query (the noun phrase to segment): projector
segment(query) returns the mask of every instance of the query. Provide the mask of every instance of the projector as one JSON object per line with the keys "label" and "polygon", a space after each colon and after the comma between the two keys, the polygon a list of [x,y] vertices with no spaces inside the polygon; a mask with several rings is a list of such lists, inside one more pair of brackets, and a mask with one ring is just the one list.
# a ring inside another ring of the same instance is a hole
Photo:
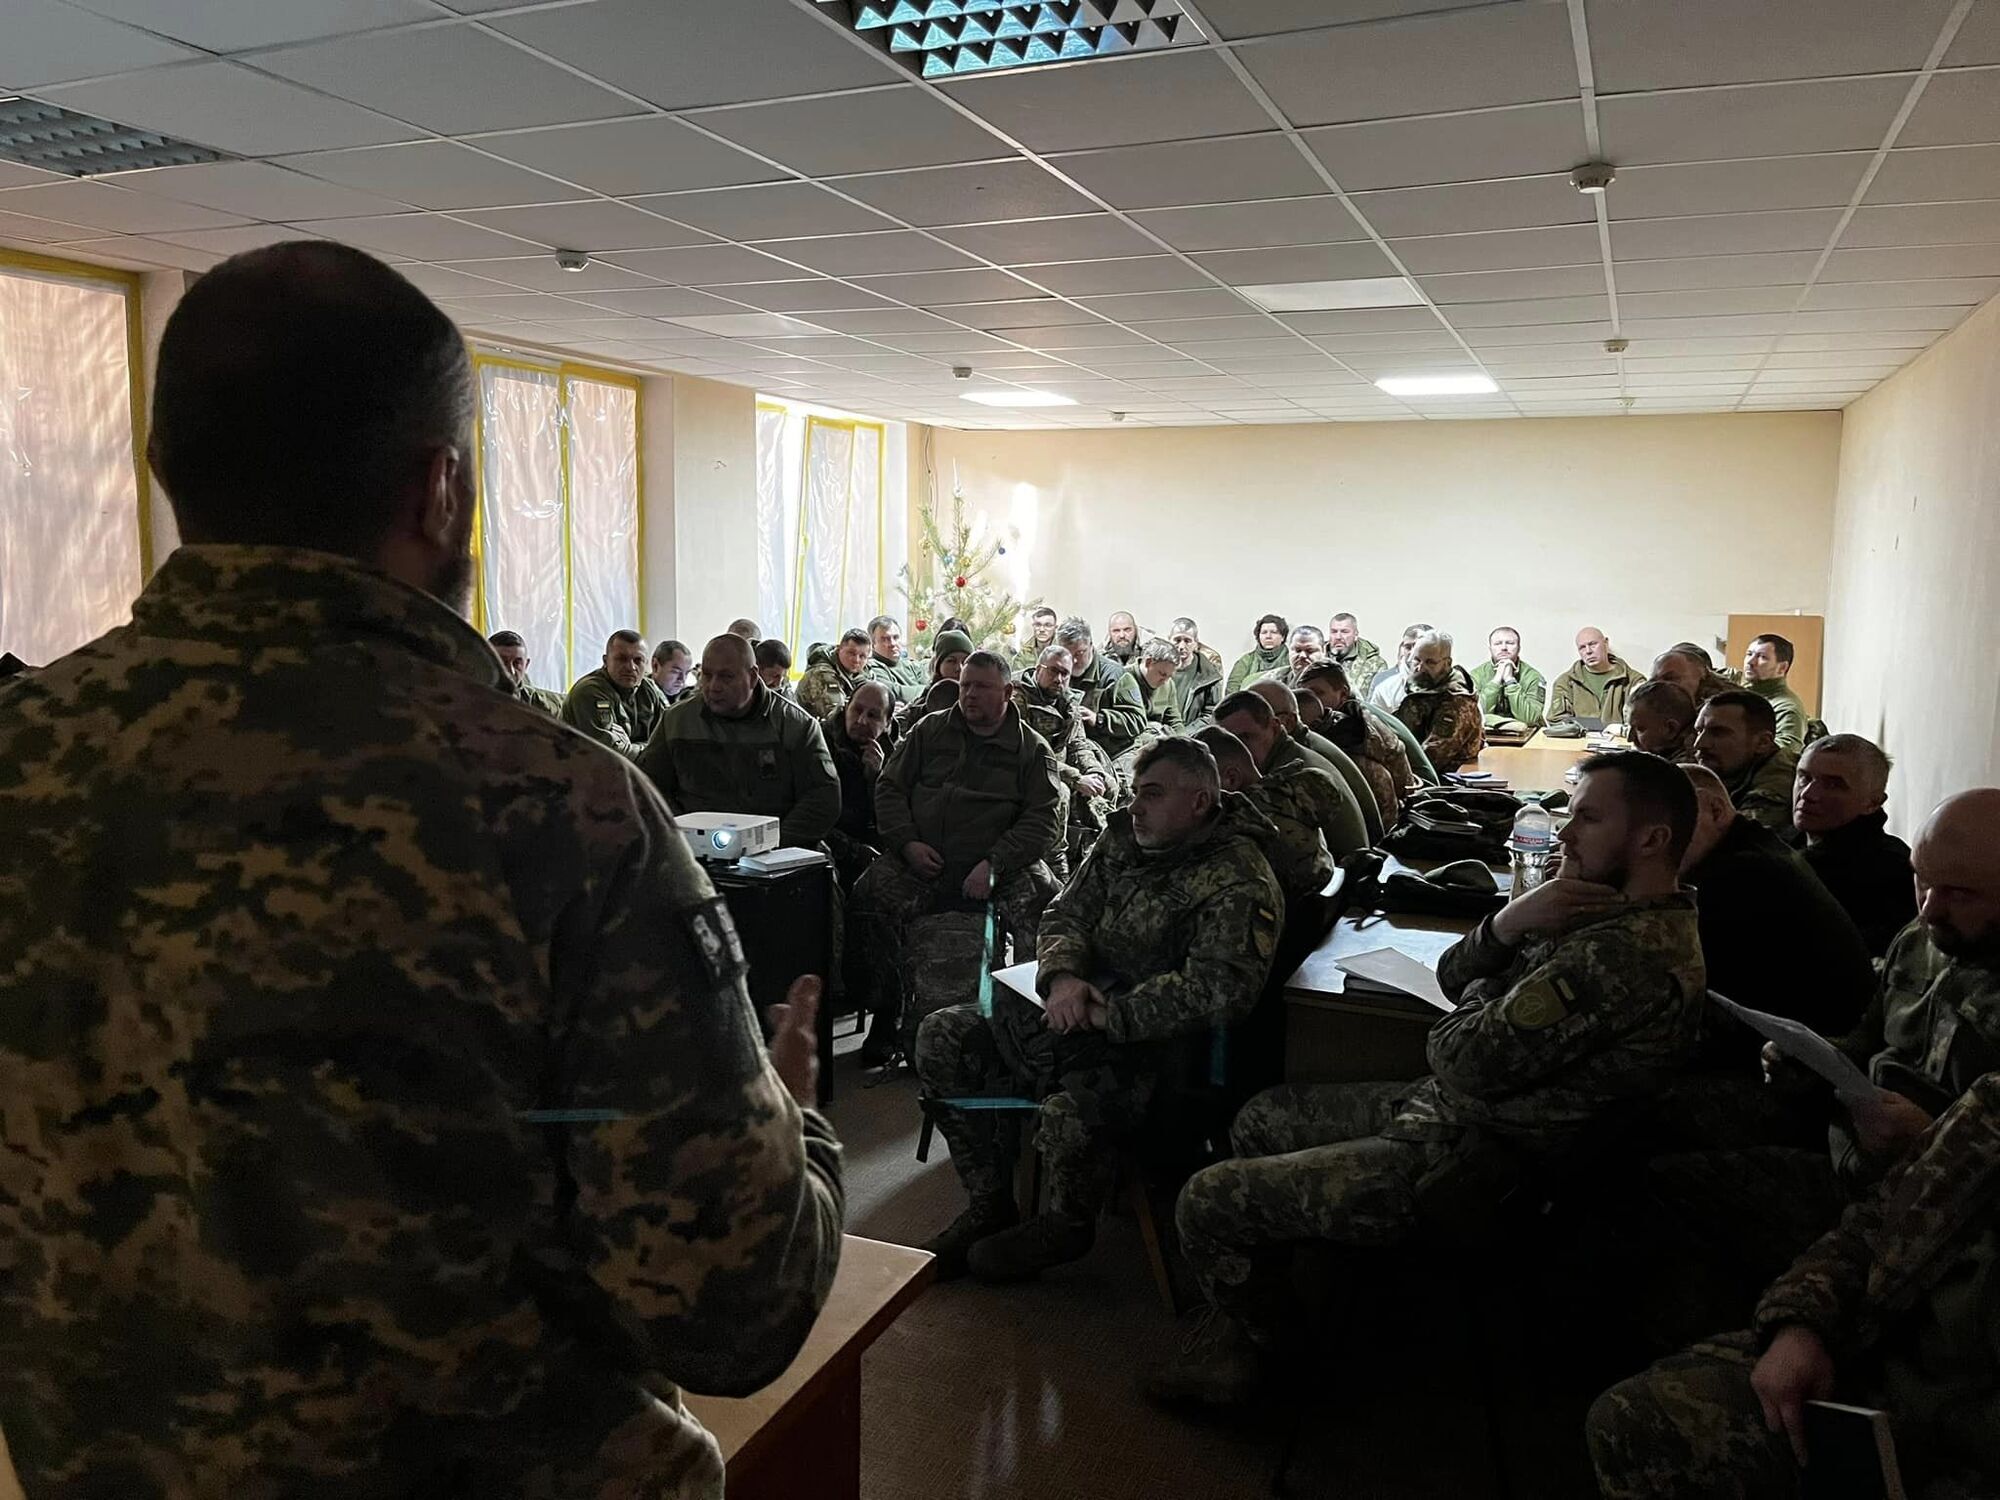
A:
{"label": "projector", "polygon": [[772,816],[699,811],[678,815],[675,820],[687,839],[691,850],[699,860],[730,864],[743,856],[762,853],[779,847],[779,820]]}

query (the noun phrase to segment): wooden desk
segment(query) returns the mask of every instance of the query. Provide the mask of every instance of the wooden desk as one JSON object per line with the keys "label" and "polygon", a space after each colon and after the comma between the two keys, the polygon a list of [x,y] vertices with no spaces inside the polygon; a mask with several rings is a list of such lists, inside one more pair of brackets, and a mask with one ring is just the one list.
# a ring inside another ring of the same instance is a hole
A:
{"label": "wooden desk", "polygon": [[727,1500],[857,1500],[860,1495],[860,1368],[862,1354],[931,1281],[933,1257],[927,1252],[849,1235],[844,1237],[840,1265],[825,1307],[795,1361],[777,1381],[754,1395],[740,1399],[684,1395],[685,1405],[717,1439],[727,1467]]}
{"label": "wooden desk", "polygon": [[1429,1072],[1424,1045],[1430,1028],[1443,1012],[1415,997],[1371,992],[1347,995],[1344,975],[1336,966],[1338,960],[1382,947],[1394,948],[1434,967],[1439,956],[1475,924],[1462,918],[1401,914],[1342,919],[1287,981],[1286,1079],[1291,1083],[1394,1081],[1418,1078]]}
{"label": "wooden desk", "polygon": [[1566,789],[1564,774],[1572,765],[1594,753],[1583,739],[1550,739],[1538,731],[1526,744],[1516,747],[1489,747],[1464,769],[1490,772],[1509,781],[1511,790],[1543,792]]}

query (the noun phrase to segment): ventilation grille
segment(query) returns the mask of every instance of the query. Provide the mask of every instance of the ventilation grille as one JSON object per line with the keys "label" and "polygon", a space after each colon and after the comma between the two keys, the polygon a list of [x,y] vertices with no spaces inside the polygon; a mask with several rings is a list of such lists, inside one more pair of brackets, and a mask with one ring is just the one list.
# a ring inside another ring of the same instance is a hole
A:
{"label": "ventilation grille", "polygon": [[1116,54],[1194,44],[1204,40],[1197,26],[1181,11],[1180,0],[1075,0],[1031,5],[1009,4],[1001,0],[820,0],[851,26],[924,78],[938,79],[1046,63],[1081,61]]}
{"label": "ventilation grille", "polygon": [[0,96],[0,159],[78,178],[148,168],[225,160],[222,153],[149,131],[127,127],[26,98]]}

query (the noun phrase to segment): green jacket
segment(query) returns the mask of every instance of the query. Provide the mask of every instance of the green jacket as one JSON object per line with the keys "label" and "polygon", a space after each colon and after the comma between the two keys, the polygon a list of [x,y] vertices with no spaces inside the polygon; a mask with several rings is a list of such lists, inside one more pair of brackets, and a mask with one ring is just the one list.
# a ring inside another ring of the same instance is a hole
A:
{"label": "green jacket", "polygon": [[643,678],[636,688],[628,691],[614,683],[602,666],[579,679],[567,695],[561,716],[563,721],[634,760],[668,711],[664,696],[650,678]]}
{"label": "green jacket", "polygon": [[1366,826],[1358,801],[1329,761],[1281,733],[1261,770],[1264,777],[1283,779],[1299,778],[1307,782],[1306,789],[1317,811],[1317,820],[1331,852],[1337,857],[1368,846]]}
{"label": "green jacket", "polygon": [[1623,721],[1626,697],[1644,678],[1613,652],[1608,658],[1607,679],[1601,688],[1592,681],[1579,659],[1558,676],[1550,687],[1545,722],[1582,718],[1597,718],[1607,723]]}
{"label": "green jacket", "polygon": [[1053,752],[1010,703],[1003,722],[991,737],[974,734],[958,707],[925,717],[909,727],[876,783],[877,820],[887,851],[900,858],[904,845],[919,840],[938,850],[945,858],[944,879],[955,885],[982,860],[990,861],[995,881],[1047,859],[1064,837],[1063,795]]}
{"label": "green jacket", "polygon": [[880,683],[889,691],[895,703],[906,704],[920,696],[928,686],[929,676],[924,666],[914,661],[907,653],[897,661],[891,662],[877,653],[872,653],[861,680]]}
{"label": "green jacket", "polygon": [[1769,701],[1776,717],[1776,742],[1780,751],[1788,751],[1795,755],[1802,751],[1808,715],[1801,700],[1789,686],[1785,678],[1779,677],[1745,683],[1748,690]]}
{"label": "green jacket", "polygon": [[671,708],[638,759],[676,812],[706,811],[778,816],[783,845],[808,848],[818,845],[837,822],[841,805],[839,778],[818,721],[799,706],[756,683],[747,713],[735,720],[718,716],[699,697]]}
{"label": "green jacket", "polygon": [[1093,653],[1090,668],[1072,674],[1070,686],[1079,696],[1082,707],[1096,713],[1096,722],[1086,726],[1086,733],[1114,757],[1146,731],[1147,711],[1143,700],[1119,696],[1118,689],[1127,671],[1101,651]]}
{"label": "green jacket", "polygon": [[1368,845],[1373,845],[1385,831],[1374,789],[1362,768],[1344,749],[1316,730],[1302,729],[1297,741],[1327,763],[1345,784],[1355,800],[1362,817]]}
{"label": "green jacket", "polygon": [[[1132,750],[1143,738],[1183,734],[1185,726],[1171,681],[1155,691],[1147,684],[1140,667],[1126,667],[1112,693],[1108,705],[1116,714],[1100,709],[1100,728],[1106,729],[1099,739],[1107,753],[1115,757]],[[1140,732],[1128,736],[1120,732],[1135,710],[1140,716]]]}
{"label": "green jacket", "polygon": [[1791,829],[1794,784],[1798,755],[1795,751],[1778,750],[1762,760],[1753,763],[1731,782],[1725,782],[1736,810],[1773,832],[1782,835]]}
{"label": "green jacket", "polygon": [[1496,664],[1490,658],[1472,668],[1471,675],[1485,724],[1489,727],[1503,720],[1514,720],[1532,729],[1545,722],[1548,689],[1545,677],[1539,670],[1524,662],[1517,663],[1518,680],[1510,684],[1498,682]]}
{"label": "green jacket", "polygon": [[809,654],[807,669],[796,686],[796,698],[800,706],[817,719],[823,719],[844,709],[847,702],[866,678],[867,668],[860,674],[851,675],[842,669],[834,652],[823,646],[815,646]]}
{"label": "green jacket", "polygon": [[1045,997],[1058,974],[1076,974],[1103,989],[1109,1003],[1105,1034],[1114,1043],[1124,1044],[1197,1035],[1250,1014],[1266,983],[1285,916],[1284,896],[1256,837],[1269,823],[1245,800],[1229,799],[1209,826],[1170,850],[1141,850],[1133,834],[1129,810],[1116,813],[1079,871],[1043,915],[1037,944],[1038,986]]}
{"label": "green jacket", "polygon": [[1223,697],[1233,694],[1249,682],[1265,674],[1286,667],[1289,661],[1289,650],[1285,644],[1271,650],[1256,648],[1240,657],[1228,671]]}
{"label": "green jacket", "polygon": [[1412,775],[1417,781],[1432,785],[1440,784],[1440,777],[1428,756],[1421,740],[1394,714],[1371,703],[1363,703],[1364,710],[1374,721],[1389,729],[1403,745]]}
{"label": "green jacket", "polygon": [[1176,671],[1169,684],[1176,696],[1183,722],[1190,732],[1210,722],[1223,695],[1224,679],[1221,669],[1198,650],[1191,664]]}
{"label": "green jacket", "polygon": [[1308,777],[1263,777],[1239,793],[1223,792],[1224,801],[1240,796],[1249,802],[1273,825],[1274,834],[1258,841],[1284,893],[1290,913],[1311,909],[1313,899],[1331,882],[1336,860],[1329,850],[1319,821],[1320,811]]}
{"label": "green jacket", "polygon": [[524,681],[514,687],[513,694],[519,700],[559,720],[563,719],[566,700],[563,694],[536,686]]}
{"label": "green jacket", "polygon": [[1365,638],[1358,638],[1354,646],[1343,652],[1328,652],[1328,659],[1341,666],[1348,680],[1350,691],[1360,697],[1365,697],[1374,678],[1386,668],[1387,664],[1380,651],[1373,642]]}

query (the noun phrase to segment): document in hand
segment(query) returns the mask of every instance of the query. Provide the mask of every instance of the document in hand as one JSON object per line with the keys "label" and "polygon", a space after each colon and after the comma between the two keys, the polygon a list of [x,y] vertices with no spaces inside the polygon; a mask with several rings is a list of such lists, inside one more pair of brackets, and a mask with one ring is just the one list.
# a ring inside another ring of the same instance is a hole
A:
{"label": "document in hand", "polygon": [[1782,1052],[1834,1086],[1843,1102],[1868,1101],[1883,1092],[1867,1078],[1848,1056],[1811,1029],[1791,1019],[1745,1007],[1711,990],[1708,996],[1717,1006],[1778,1046]]}
{"label": "document in hand", "polygon": [[995,971],[993,978],[1023,997],[1039,1009],[1044,1007],[1044,1002],[1037,991],[1038,962],[1032,960]]}
{"label": "document in hand", "polygon": [[1401,992],[1423,1000],[1445,1013],[1456,1008],[1442,991],[1434,970],[1422,962],[1393,948],[1386,947],[1335,960],[1335,967],[1367,987]]}

